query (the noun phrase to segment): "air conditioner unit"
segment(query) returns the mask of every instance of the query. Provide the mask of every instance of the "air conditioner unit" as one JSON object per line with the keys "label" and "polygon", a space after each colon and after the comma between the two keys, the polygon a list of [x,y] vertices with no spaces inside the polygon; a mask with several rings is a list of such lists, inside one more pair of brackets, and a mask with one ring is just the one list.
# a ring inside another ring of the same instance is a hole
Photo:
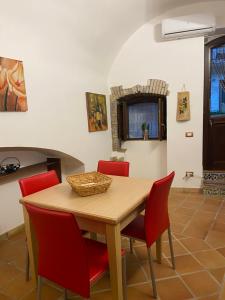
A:
{"label": "air conditioner unit", "polygon": [[162,38],[165,39],[175,39],[191,37],[203,35],[206,35],[211,32],[215,31],[216,27],[216,24],[214,16],[210,15],[191,15],[187,16],[184,16],[173,18],[164,19],[161,24],[162,26]]}

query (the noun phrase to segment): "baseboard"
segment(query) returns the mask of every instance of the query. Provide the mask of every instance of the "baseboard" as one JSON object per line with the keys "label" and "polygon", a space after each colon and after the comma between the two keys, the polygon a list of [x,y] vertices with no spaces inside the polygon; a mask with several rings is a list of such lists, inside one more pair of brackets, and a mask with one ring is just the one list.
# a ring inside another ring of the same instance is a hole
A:
{"label": "baseboard", "polygon": [[21,232],[24,231],[25,227],[24,228],[24,224],[22,224],[12,229],[5,233],[1,234],[0,235],[0,240],[3,240],[8,239]]}
{"label": "baseboard", "polygon": [[176,187],[171,187],[171,191],[174,192],[178,192],[182,193],[180,192],[187,193],[194,193],[203,194],[203,189],[201,188],[182,188],[184,187],[180,188]]}

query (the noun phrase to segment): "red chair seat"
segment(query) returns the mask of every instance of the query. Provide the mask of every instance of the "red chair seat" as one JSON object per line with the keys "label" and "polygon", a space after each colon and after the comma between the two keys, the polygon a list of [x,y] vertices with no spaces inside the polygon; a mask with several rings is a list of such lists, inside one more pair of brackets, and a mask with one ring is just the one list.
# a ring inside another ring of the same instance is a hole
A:
{"label": "red chair seat", "polygon": [[145,237],[144,222],[144,216],[140,215],[139,215],[129,224],[121,231],[121,234],[126,236],[131,237],[132,235],[132,238],[141,240],[145,241]]}

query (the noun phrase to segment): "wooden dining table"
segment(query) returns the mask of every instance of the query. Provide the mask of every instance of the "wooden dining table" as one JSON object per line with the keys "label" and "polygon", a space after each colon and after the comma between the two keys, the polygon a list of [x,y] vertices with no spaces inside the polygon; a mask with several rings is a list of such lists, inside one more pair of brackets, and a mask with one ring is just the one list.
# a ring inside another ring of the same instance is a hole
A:
{"label": "wooden dining table", "polygon": [[[110,176],[113,180],[107,192],[86,197],[82,197],[73,191],[68,183],[62,183],[57,185],[25,197],[20,200],[20,204],[29,203],[44,208],[60,211],[70,212],[74,214],[81,229],[105,235],[106,239],[109,256],[109,264],[110,278],[112,293],[112,300],[123,300],[122,283],[121,243],[121,230],[135,218],[139,214],[144,210],[145,200],[153,184],[153,180],[147,179],[141,179],[128,177]],[[24,217],[31,268],[32,278],[36,284],[37,276],[37,243],[29,216],[24,205]],[[160,241],[159,239],[157,250],[158,261],[160,259]]]}

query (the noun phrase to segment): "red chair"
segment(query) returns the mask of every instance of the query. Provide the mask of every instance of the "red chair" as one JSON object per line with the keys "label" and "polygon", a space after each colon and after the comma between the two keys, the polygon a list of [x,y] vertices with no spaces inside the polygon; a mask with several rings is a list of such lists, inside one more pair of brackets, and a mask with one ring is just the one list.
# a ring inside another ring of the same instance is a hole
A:
{"label": "red chair", "polygon": [[[22,195],[24,197],[34,193],[50,187],[56,185],[60,183],[56,173],[54,170],[52,170],[47,172],[39,174],[24,178],[19,180],[19,183]],[[26,260],[26,279],[28,282],[29,278],[29,254],[27,249]]]}
{"label": "red chair", "polygon": [[175,173],[173,172],[166,177],[154,182],[148,197],[146,201],[145,215],[140,215],[135,219],[127,226],[122,230],[121,234],[126,236],[132,239],[137,239],[145,242],[147,247],[150,270],[152,280],[153,294],[154,297],[157,298],[157,293],[154,273],[152,261],[151,250],[151,246],[154,242],[160,238],[163,232],[167,229],[168,231],[169,242],[171,254],[172,265],[175,270],[175,262],[172,241],[168,211],[168,197],[170,189]]}
{"label": "red chair", "polygon": [[128,177],[129,175],[129,162],[119,161],[111,161],[99,160],[98,165],[97,171],[104,174],[109,175],[124,176]]}
{"label": "red chair", "polygon": [[[64,299],[67,299],[67,289],[77,294],[78,294],[86,299],[90,297],[90,286],[103,276],[108,268],[108,257],[107,246],[102,243],[82,237],[81,232],[79,228],[74,215],[70,213],[55,211],[41,208],[28,204],[24,204],[27,210],[33,225],[38,244],[38,282],[37,299],[41,300],[41,288],[42,278],[45,278],[56,283],[64,288]],[[125,263],[125,251],[122,249],[123,263]]]}

